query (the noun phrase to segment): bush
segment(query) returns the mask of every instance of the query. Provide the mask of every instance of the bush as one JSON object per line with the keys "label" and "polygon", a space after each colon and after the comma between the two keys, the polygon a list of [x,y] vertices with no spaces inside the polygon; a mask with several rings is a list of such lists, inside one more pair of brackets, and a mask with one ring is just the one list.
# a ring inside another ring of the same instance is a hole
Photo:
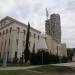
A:
{"label": "bush", "polygon": [[48,52],[44,51],[39,51],[36,53],[31,53],[30,60],[31,64],[35,64],[33,65],[38,64],[36,65],[45,64],[49,64],[52,63],[50,64],[55,63],[59,63],[59,57],[56,55],[49,54]]}
{"label": "bush", "polygon": [[68,61],[68,57],[63,56],[62,59],[62,63],[66,63]]}

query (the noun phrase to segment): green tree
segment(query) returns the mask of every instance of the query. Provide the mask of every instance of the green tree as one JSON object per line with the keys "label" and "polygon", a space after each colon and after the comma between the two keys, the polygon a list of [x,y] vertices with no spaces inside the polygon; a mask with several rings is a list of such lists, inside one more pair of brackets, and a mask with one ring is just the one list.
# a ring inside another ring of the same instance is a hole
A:
{"label": "green tree", "polygon": [[26,46],[24,51],[24,55],[25,61],[26,63],[29,59],[30,55],[29,45],[29,41],[30,29],[30,25],[28,21],[28,25],[26,38]]}
{"label": "green tree", "polygon": [[74,51],[70,49],[67,49],[67,55],[69,60],[72,61],[72,57],[74,56]]}

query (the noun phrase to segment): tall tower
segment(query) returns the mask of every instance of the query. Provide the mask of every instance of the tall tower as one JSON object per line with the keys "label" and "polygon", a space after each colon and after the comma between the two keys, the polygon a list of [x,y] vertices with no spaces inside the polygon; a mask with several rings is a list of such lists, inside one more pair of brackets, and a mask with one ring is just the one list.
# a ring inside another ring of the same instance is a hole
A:
{"label": "tall tower", "polygon": [[50,19],[47,19],[45,22],[45,30],[46,34],[50,35],[51,37],[57,41],[57,43],[61,43],[61,28],[60,19],[60,15],[58,14],[51,14]]}

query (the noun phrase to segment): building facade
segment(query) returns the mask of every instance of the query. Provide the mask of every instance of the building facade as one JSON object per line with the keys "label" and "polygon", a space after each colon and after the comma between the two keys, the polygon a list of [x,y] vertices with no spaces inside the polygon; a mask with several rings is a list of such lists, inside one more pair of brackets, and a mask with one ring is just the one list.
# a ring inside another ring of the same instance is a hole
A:
{"label": "building facade", "polygon": [[[20,22],[12,18],[7,16],[7,17],[1,20],[0,23],[0,54],[2,59],[4,55],[4,52],[7,52],[8,60],[9,58],[12,62],[13,57],[14,59],[14,57],[16,53],[19,60],[20,58],[21,57],[23,52],[24,52],[26,41],[27,27],[27,25]],[[37,44],[39,40],[39,35],[40,37],[41,32],[31,27],[30,30],[29,46],[29,48],[32,53],[33,47],[35,48],[35,52],[37,52]]]}

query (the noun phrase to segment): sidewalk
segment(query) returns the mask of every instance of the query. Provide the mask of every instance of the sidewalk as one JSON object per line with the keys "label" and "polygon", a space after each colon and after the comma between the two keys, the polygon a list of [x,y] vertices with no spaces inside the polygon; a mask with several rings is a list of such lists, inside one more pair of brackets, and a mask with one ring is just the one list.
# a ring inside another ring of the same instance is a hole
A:
{"label": "sidewalk", "polygon": [[38,66],[30,66],[26,67],[28,66],[24,67],[0,67],[0,70],[19,70],[28,69],[40,67],[42,65]]}
{"label": "sidewalk", "polygon": [[57,64],[53,64],[51,65],[62,66],[66,66],[71,67],[75,67],[75,62],[71,62],[67,63],[63,63]]}

